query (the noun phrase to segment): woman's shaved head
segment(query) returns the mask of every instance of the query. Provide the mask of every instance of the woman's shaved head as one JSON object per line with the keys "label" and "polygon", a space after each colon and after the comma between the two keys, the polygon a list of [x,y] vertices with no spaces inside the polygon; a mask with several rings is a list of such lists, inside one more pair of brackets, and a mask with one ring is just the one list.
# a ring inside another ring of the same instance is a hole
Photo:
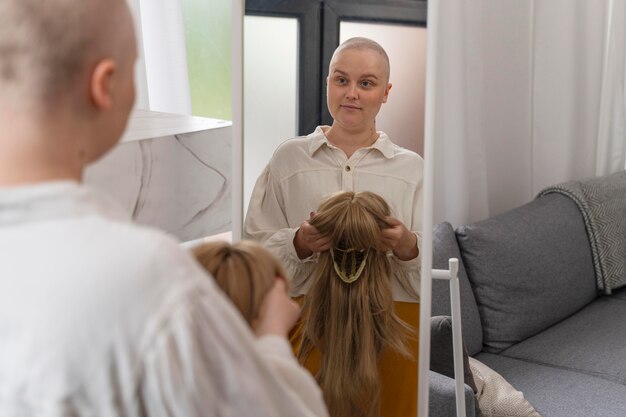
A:
{"label": "woman's shaved head", "polygon": [[38,100],[48,103],[59,96],[73,91],[89,69],[96,61],[105,57],[111,57],[117,60],[124,59],[123,52],[127,50],[128,36],[132,36],[132,19],[125,0],[1,0],[0,5],[0,90],[7,92],[13,97]]}
{"label": "woman's shaved head", "polygon": [[383,62],[384,68],[385,70],[386,82],[389,82],[390,72],[390,63],[388,55],[382,46],[376,42],[370,39],[362,37],[353,37],[340,44],[335,51],[331,60],[331,67],[336,57],[343,51],[352,49],[357,50],[370,50],[376,52],[380,57]]}

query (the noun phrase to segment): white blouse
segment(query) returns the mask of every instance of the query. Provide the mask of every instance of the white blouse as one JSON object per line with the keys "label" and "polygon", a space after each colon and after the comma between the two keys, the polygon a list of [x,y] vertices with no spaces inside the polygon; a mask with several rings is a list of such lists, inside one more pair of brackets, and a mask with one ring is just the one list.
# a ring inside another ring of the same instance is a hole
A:
{"label": "white blouse", "polygon": [[308,372],[299,366],[286,339],[277,335],[256,339],[237,311],[189,254],[172,239],[157,231],[131,224],[119,208],[88,188],[69,181],[31,186],[0,189],[0,416],[78,416],[178,416],[183,417],[206,416],[328,416],[319,388]]}
{"label": "white blouse", "polygon": [[[293,243],[296,231],[304,220],[308,219],[325,197],[337,191],[370,191],[381,195],[391,207],[392,215],[404,223],[406,227],[417,235],[419,248],[421,240],[423,196],[423,159],[413,152],[395,145],[384,132],[380,132],[377,141],[371,146],[357,150],[350,158],[340,149],[331,144],[324,135],[323,127],[319,126],[311,135],[288,140],[281,144],[258,179],[252,194],[245,222],[245,237],[260,241],[277,256],[281,259],[294,283],[292,296],[305,294],[311,284],[309,279],[313,272],[315,255],[303,260],[298,259]],[[413,285],[415,292],[419,294],[420,257],[407,261],[401,261],[392,255],[396,276],[405,275]],[[394,280],[394,300],[399,301],[418,301],[399,286],[398,280]]]}

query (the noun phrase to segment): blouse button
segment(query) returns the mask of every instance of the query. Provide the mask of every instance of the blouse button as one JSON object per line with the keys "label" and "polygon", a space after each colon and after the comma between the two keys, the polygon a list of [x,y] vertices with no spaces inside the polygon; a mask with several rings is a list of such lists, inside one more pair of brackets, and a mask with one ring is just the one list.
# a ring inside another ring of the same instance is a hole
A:
{"label": "blouse button", "polygon": [[349,172],[351,171],[351,168],[348,164],[346,167],[345,165],[345,169],[348,173]]}

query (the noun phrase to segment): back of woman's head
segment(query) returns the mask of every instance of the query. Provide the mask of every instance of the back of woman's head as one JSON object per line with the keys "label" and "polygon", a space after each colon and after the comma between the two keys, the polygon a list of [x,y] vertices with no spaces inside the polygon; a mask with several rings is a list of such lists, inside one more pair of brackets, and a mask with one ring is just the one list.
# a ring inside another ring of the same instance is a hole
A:
{"label": "back of woman's head", "polygon": [[[26,100],[28,104],[44,105],[48,112],[57,109],[62,100],[86,87],[86,72],[92,69],[95,60],[111,58],[116,60],[116,69],[124,63],[132,70],[134,64],[130,44],[135,42],[132,18],[127,2],[122,0],[103,1],[99,0],[2,0],[0,4],[0,100],[4,92],[14,93],[6,99]],[[80,101],[81,111],[85,104]]]}
{"label": "back of woman's head", "polygon": [[250,241],[241,241],[235,244],[224,242],[212,242],[199,245],[193,249],[193,253],[199,262],[214,278],[218,285],[232,301],[248,323],[252,327],[259,314],[261,303],[273,285],[277,276],[285,277],[284,270],[276,258],[267,250],[258,244]]}
{"label": "back of woman's head", "polygon": [[331,250],[319,254],[311,288],[306,297],[303,308],[303,337],[298,356],[304,362],[314,347],[320,350],[322,357],[318,378],[331,414],[342,417],[363,416],[377,416],[379,412],[379,398],[380,384],[377,363],[382,349],[389,349],[408,355],[405,344],[408,327],[395,315],[391,290],[392,267],[387,255],[381,248],[381,229],[389,227],[384,219],[391,214],[388,204],[377,194],[369,192],[339,192],[325,199],[310,222],[321,233],[331,237]]}

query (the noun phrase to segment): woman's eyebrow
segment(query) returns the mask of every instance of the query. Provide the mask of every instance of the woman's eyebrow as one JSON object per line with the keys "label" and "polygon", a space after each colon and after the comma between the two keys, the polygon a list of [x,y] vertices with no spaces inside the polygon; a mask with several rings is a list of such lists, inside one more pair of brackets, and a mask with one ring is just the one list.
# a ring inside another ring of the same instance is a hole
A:
{"label": "woman's eyebrow", "polygon": [[[376,75],[372,73],[365,73],[367,74],[363,74],[358,78],[371,78],[378,79],[380,78]],[[333,74],[338,73],[336,74],[347,76],[348,74],[342,70],[336,69],[333,71]]]}

